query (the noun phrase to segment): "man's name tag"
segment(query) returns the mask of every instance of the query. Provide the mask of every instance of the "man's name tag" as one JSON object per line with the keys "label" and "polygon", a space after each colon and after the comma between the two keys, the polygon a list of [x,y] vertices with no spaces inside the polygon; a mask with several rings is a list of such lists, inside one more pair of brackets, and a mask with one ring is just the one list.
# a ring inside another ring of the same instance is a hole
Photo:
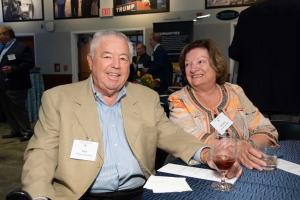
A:
{"label": "man's name tag", "polygon": [[222,111],[210,124],[221,134],[224,134],[226,131],[233,123]]}
{"label": "man's name tag", "polygon": [[139,69],[144,68],[143,64],[137,64],[137,65]]}
{"label": "man's name tag", "polygon": [[70,158],[75,159],[91,161],[95,161],[98,147],[98,143],[96,142],[81,140],[75,140],[74,139],[70,157]]}
{"label": "man's name tag", "polygon": [[10,62],[12,60],[16,60],[16,58],[15,54],[9,54],[11,55],[7,55],[7,58]]}

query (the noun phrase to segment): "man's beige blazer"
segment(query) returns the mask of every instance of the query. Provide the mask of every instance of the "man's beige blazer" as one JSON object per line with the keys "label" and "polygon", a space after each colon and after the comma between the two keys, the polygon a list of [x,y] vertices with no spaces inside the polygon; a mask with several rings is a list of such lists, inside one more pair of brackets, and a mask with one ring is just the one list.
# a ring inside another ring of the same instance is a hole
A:
{"label": "man's beige blazer", "polygon": [[[24,156],[25,162],[23,167],[22,178],[23,189],[30,193],[34,197],[42,196],[50,198],[54,200],[73,200],[78,199],[86,192],[93,182],[101,169],[104,159],[102,135],[96,104],[91,87],[91,78],[84,81],[72,84],[57,87],[44,92],[41,105],[39,112],[39,119],[34,129],[35,133],[29,143]],[[185,133],[167,118],[160,104],[159,96],[152,90],[138,84],[126,83],[126,95],[121,101],[121,106],[126,136],[127,140],[134,155],[138,161],[144,175],[148,178],[154,171],[156,148],[159,147],[187,162],[191,159],[197,150],[202,147],[201,143],[192,136]],[[71,159],[70,155],[74,139],[83,140],[90,140],[99,143],[96,161],[88,161]]]}

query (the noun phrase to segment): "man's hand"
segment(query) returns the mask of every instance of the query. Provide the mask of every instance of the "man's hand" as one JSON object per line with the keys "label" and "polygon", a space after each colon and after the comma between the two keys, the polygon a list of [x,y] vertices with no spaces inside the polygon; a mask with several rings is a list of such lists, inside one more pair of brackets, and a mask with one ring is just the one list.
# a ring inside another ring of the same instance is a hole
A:
{"label": "man's hand", "polygon": [[[200,159],[201,158],[203,162],[207,163],[207,164],[210,168],[218,170],[215,164],[212,159],[212,156],[208,155],[210,154],[210,148],[206,148],[202,150]],[[227,178],[232,178],[237,177],[237,178],[241,176],[242,172],[242,168],[238,161],[236,161],[232,167],[230,169],[226,175]]]}

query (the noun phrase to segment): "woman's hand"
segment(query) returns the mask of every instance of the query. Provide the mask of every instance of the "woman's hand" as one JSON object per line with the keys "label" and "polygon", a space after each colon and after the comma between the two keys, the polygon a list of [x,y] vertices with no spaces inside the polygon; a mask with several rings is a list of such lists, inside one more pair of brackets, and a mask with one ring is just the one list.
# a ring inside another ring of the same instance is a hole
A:
{"label": "woman's hand", "polygon": [[254,147],[245,140],[240,140],[238,143],[238,158],[239,162],[247,168],[250,169],[256,169],[260,171],[266,166],[266,162],[262,160],[262,156],[263,156],[262,152],[261,152]]}

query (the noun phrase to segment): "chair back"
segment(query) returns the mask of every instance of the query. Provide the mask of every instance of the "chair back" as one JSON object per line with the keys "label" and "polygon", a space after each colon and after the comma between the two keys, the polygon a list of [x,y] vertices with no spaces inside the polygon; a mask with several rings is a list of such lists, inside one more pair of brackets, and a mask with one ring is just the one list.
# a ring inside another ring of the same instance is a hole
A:
{"label": "chair back", "polygon": [[168,118],[169,116],[169,111],[170,113],[169,108],[168,99],[168,95],[160,95],[160,99],[161,105],[164,109],[164,110],[166,114]]}
{"label": "chair back", "polygon": [[25,191],[20,189],[17,189],[19,190],[15,190],[10,192],[6,195],[6,200],[32,200],[31,196]]}
{"label": "chair back", "polygon": [[279,140],[300,140],[300,123],[287,121],[273,120],[271,122],[275,127],[277,130],[279,134]]}

